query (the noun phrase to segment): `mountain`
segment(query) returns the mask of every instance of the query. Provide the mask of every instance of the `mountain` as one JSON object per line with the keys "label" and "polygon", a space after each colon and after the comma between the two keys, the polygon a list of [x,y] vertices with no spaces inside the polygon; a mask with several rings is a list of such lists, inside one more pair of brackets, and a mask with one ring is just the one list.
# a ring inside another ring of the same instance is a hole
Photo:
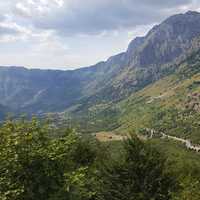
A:
{"label": "mountain", "polygon": [[[82,101],[71,111],[80,121],[89,121],[90,124],[86,126],[92,126],[95,130],[98,126],[103,127],[114,128],[121,125],[112,119],[121,112],[117,103],[128,97],[138,91],[170,74],[175,73],[176,69],[178,68],[179,64],[192,54],[198,51],[200,47],[200,14],[197,12],[192,12],[190,11],[184,14],[178,14],[167,19],[161,24],[156,26],[144,37],[138,37],[131,42],[126,52],[110,58],[104,65],[107,71],[106,71],[103,82],[97,86],[95,95],[87,96],[80,100]],[[91,125],[91,120],[93,125]]]}
{"label": "mountain", "polygon": [[200,13],[190,11],[184,14],[180,14],[170,17],[160,24],[154,27],[143,37],[136,37],[130,44],[126,52],[113,56],[104,62],[100,62],[92,66],[70,71],[48,70],[30,69],[15,67],[0,67],[0,104],[9,108],[17,113],[44,114],[52,112],[61,113],[60,116],[69,116],[76,119],[79,122],[85,124],[85,121],[90,121],[95,120],[94,126],[104,127],[115,128],[120,124],[116,123],[115,117],[121,112],[118,106],[120,102],[149,85],[175,72],[180,64],[182,62],[193,53],[197,52],[200,47]]}
{"label": "mountain", "polygon": [[[169,18],[159,25],[154,27],[145,37],[137,38],[131,42],[127,51],[125,54],[122,54],[110,59],[115,62],[108,63],[107,62],[108,66],[113,66],[117,72],[115,76],[110,79],[111,80],[110,84],[106,85],[100,93],[100,95],[113,94],[110,96],[116,100],[116,94],[121,93],[125,95],[130,91],[131,92],[135,91],[152,82],[159,79],[163,74],[163,70],[167,71],[173,65],[178,61],[182,60],[189,52],[199,48],[200,24],[200,14],[196,12],[188,12],[185,14],[181,14],[173,16]],[[121,66],[116,66],[118,64]]]}
{"label": "mountain", "polygon": [[117,106],[121,112],[118,115],[120,126],[119,130],[134,130],[138,131],[143,128],[151,128],[152,127],[173,136],[188,139],[195,144],[200,144],[199,124],[200,116],[200,50],[199,50],[188,57],[176,67],[176,70],[172,73],[145,87],[139,91],[131,95],[123,101],[119,102]]}
{"label": "mountain", "polygon": [[8,106],[20,112],[40,113],[47,112],[60,111],[69,105],[77,99],[81,94],[81,76],[79,79],[79,73],[58,71],[42,70],[29,70],[24,68],[12,67],[10,68],[4,67],[0,69],[0,99],[1,104]]}

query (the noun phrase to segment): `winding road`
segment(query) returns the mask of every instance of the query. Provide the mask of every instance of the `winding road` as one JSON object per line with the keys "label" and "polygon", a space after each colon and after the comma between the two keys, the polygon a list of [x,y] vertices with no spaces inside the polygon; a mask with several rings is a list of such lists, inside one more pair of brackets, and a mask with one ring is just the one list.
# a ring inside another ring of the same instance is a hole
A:
{"label": "winding road", "polygon": [[168,138],[173,140],[178,141],[184,144],[188,149],[198,152],[200,152],[200,146],[198,145],[193,145],[190,140],[188,140],[180,138],[174,136],[170,136],[166,134],[162,133],[161,132],[162,138]]}
{"label": "winding road", "polygon": [[[161,134],[161,138],[165,139],[165,138],[180,142],[186,146],[186,148],[197,152],[200,152],[200,145],[196,145],[192,144],[190,140],[185,139],[174,136],[171,136],[166,134],[162,132],[158,134]],[[149,138],[153,138],[154,134],[155,136],[156,131],[152,129],[148,129],[148,128],[146,129],[150,134]]]}
{"label": "winding road", "polygon": [[[98,140],[102,142],[112,141],[116,141],[125,140],[129,137],[127,136],[116,135],[115,133],[109,132],[99,132],[94,134],[97,139]],[[192,144],[190,140],[185,139],[174,136],[171,136],[166,134],[162,132],[158,134],[160,135],[162,139],[169,139],[180,142],[186,146],[186,148],[197,152],[200,152],[200,145],[196,145]],[[140,135],[138,135],[139,138],[143,140],[148,138],[152,139],[156,133],[156,131],[155,130],[146,128],[149,134],[149,137],[145,136],[143,137]]]}

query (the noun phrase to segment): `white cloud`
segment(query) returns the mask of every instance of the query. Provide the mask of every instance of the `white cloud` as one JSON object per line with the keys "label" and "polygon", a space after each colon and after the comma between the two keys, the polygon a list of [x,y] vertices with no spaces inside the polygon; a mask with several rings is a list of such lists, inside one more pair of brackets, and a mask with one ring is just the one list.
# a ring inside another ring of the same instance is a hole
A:
{"label": "white cloud", "polygon": [[28,22],[34,26],[43,29],[52,29],[56,30],[60,34],[66,35],[83,34],[99,34],[105,31],[115,31],[121,28],[129,29],[139,25],[146,25],[150,23],[154,23],[161,20],[172,12],[180,6],[186,6],[190,5],[192,0],[161,1],[159,0],[83,0],[22,0],[17,3],[16,8],[15,14],[19,17],[26,18],[23,20],[27,20],[26,16],[30,16]]}
{"label": "white cloud", "polygon": [[64,5],[64,0],[54,0],[60,8],[61,7]]}
{"label": "white cloud", "polygon": [[53,12],[56,8],[60,8],[64,5],[64,1],[62,0],[21,0],[16,3],[14,10],[15,14],[22,17],[31,17],[32,19],[35,18],[46,15],[48,15],[48,13]]}
{"label": "white cloud", "polygon": [[24,3],[18,2],[16,5],[16,9],[19,13],[20,14],[26,16],[24,17],[28,16],[31,16],[31,9],[23,4]]}
{"label": "white cloud", "polygon": [[41,67],[70,66],[83,66],[92,64],[101,60],[104,60],[110,56],[125,50],[130,40],[137,36],[143,36],[155,23],[159,23],[167,17],[173,14],[190,10],[200,10],[200,0],[176,0],[172,1],[152,0],[2,0],[0,3],[0,55],[1,65],[5,64],[12,65],[21,65]]}
{"label": "white cloud", "polygon": [[15,22],[9,21],[10,20],[6,20],[1,22],[0,23],[0,42],[12,42],[16,40],[22,40],[26,39],[27,36],[31,34],[31,32],[28,28],[24,27],[23,27],[19,25]]}

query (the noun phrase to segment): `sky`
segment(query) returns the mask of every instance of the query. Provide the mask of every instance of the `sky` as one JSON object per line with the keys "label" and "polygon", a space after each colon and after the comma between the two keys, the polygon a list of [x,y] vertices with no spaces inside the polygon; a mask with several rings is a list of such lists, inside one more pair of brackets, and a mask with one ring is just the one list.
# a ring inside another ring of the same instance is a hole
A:
{"label": "sky", "polygon": [[200,0],[172,0],[168,1],[160,0],[0,0],[0,66],[24,66],[30,68],[53,69],[73,69],[88,66],[107,59],[111,56],[121,52],[125,51],[130,41],[137,36],[143,36],[155,25],[161,22],[168,17],[174,14],[187,12],[189,10],[200,11]]}

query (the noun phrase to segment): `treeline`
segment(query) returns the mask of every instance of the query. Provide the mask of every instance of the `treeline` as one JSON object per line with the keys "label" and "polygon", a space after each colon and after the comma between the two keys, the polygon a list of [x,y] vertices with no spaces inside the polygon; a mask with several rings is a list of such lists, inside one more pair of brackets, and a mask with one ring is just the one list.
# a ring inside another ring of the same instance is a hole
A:
{"label": "treeline", "polygon": [[48,122],[41,122],[36,119],[28,120],[21,119],[17,121],[8,120],[1,125],[0,130],[0,199],[3,200],[172,200],[199,200],[200,196],[199,190],[200,188],[200,174],[198,169],[195,170],[195,179],[193,174],[183,173],[177,174],[174,163],[170,163],[165,155],[153,147],[150,143],[144,142],[133,136],[129,139],[123,142],[110,144],[100,143],[93,138],[78,134],[73,130],[65,128],[56,128]]}

